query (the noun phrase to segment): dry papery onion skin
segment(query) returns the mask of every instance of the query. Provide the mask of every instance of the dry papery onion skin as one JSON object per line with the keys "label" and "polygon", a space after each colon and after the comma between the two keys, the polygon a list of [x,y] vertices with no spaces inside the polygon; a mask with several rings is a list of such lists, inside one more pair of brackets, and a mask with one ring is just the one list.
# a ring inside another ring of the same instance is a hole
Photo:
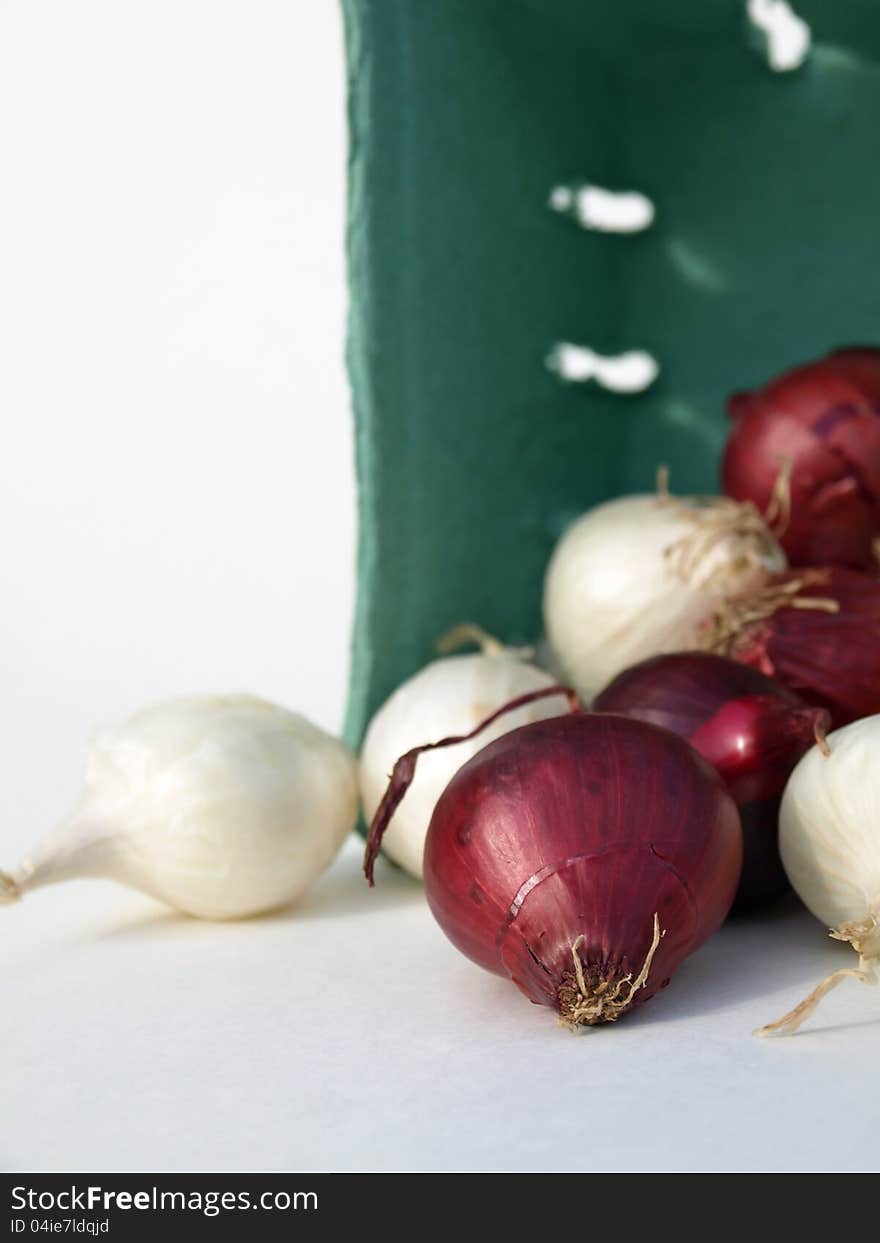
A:
{"label": "dry papery onion skin", "polygon": [[754,391],[734,394],[727,403],[731,426],[722,464],[723,491],[732,498],[751,501],[764,513],[771,504],[781,461],[787,461],[789,503],[786,521],[778,536],[792,566],[832,564],[877,572],[876,543],[880,528],[880,351],[874,347],[848,347],[785,372]]}
{"label": "dry papery onion skin", "polygon": [[719,773],[739,808],[743,831],[744,849],[743,871],[733,911],[753,910],[770,904],[789,888],[778,850],[778,818],[780,802],[787,779],[800,756],[829,728],[829,715],[824,709],[811,707],[792,692],[747,665],[705,652],[690,651],[654,657],[619,674],[597,698],[593,709],[636,717],[684,736]]}
{"label": "dry papery onion skin", "polygon": [[149,706],[98,738],[89,755],[83,800],[77,812],[24,859],[16,870],[0,874],[0,902],[14,902],[35,888],[77,878],[112,879],[154,897],[186,914],[213,920],[240,919],[289,906],[329,865],[355,825],[358,805],[356,762],[348,747],[295,712],[250,695],[202,695],[168,700]]}
{"label": "dry papery onion skin", "polygon": [[651,656],[695,647],[700,629],[732,597],[762,586],[772,574],[786,569],[786,558],[765,521],[752,504],[738,504],[727,498],[679,498],[661,493],[621,497],[595,507],[570,526],[555,547],[545,577],[543,603],[545,631],[559,667],[587,703],[619,672]]}
{"label": "dry papery onion skin", "polygon": [[[367,730],[360,755],[359,776],[363,812],[367,823],[373,818],[388,785],[388,775],[399,756],[425,739],[467,734],[491,713],[519,695],[554,685],[555,679],[532,663],[533,649],[507,647],[474,623],[462,623],[441,637],[436,644],[441,656],[401,684],[375,713]],[[435,750],[422,760],[405,802],[397,809],[383,837],[383,852],[411,875],[421,879],[425,839],[433,810],[442,792],[459,767],[493,737],[515,727],[565,710],[565,700],[557,696],[530,701],[515,713],[499,718],[486,734],[446,749]],[[479,651],[462,654],[459,650],[464,644],[476,644]]]}
{"label": "dry papery onion skin", "polygon": [[791,1035],[812,1015],[822,998],[847,978],[876,986],[880,961],[880,716],[872,716],[836,730],[804,756],[792,774],[784,794],[780,816],[780,851],[790,882],[807,908],[828,927],[831,938],[849,944],[858,956],[858,964],[832,971],[795,1007],[778,1020],[758,1029],[756,1036]]}
{"label": "dry papery onion skin", "polygon": [[[458,770],[437,804],[427,836],[424,874],[428,903],[441,928],[461,952],[488,971],[512,980],[532,1002],[549,1007],[571,1029],[610,1024],[635,1010],[667,984],[678,964],[724,922],[736,891],[742,863],[742,835],[736,806],[713,769],[682,739],[668,731],[627,717],[581,712],[574,692],[557,686],[532,695],[567,694],[570,712],[523,726],[495,739]],[[460,741],[455,738],[414,748],[397,761],[384,799],[370,826],[364,869],[371,883],[384,828],[405,795],[422,752]],[[500,712],[520,707],[524,696]]]}
{"label": "dry papery onion skin", "polygon": [[839,567],[829,566],[790,571],[774,577],[763,587],[726,603],[700,632],[698,646],[748,664],[793,690],[810,704],[828,709],[833,729],[880,712],[880,580],[874,575]]}

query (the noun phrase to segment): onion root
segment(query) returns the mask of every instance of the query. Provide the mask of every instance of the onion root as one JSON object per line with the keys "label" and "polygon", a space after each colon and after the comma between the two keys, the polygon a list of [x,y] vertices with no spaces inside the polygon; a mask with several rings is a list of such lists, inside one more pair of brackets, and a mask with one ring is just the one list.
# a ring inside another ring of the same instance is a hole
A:
{"label": "onion root", "polygon": [[646,985],[654,956],[665,931],[660,929],[658,915],[655,911],[652,943],[639,974],[634,981],[631,972],[615,982],[602,978],[594,971],[589,971],[590,979],[585,976],[580,950],[586,938],[580,935],[571,947],[575,978],[567,977],[560,988],[558,996],[560,1011],[558,1022],[573,1032],[584,1026],[592,1026],[615,1021],[632,1005],[636,993]]}
{"label": "onion root", "polygon": [[816,1008],[823,997],[849,976],[869,986],[877,985],[878,980],[875,968],[880,951],[880,918],[870,913],[864,920],[846,923],[828,933],[831,938],[851,944],[859,955],[859,964],[857,968],[840,968],[831,973],[816,986],[809,995],[790,1011],[779,1019],[756,1030],[753,1034],[758,1037],[794,1034]]}
{"label": "onion root", "polygon": [[0,871],[0,904],[12,903],[21,899],[21,890],[14,878],[7,873]]}
{"label": "onion root", "polygon": [[781,465],[772,489],[769,501],[763,518],[774,535],[779,541],[785,534],[791,522],[791,481],[794,465],[794,459],[787,455],[781,458]]}
{"label": "onion root", "polygon": [[839,602],[833,598],[817,596],[801,596],[801,592],[814,587],[829,584],[829,573],[825,570],[808,570],[788,582],[761,589],[743,598],[727,601],[716,613],[714,617],[701,631],[698,637],[698,648],[720,655],[734,658],[740,649],[742,636],[747,627],[767,619],[783,608],[792,608],[837,614],[840,610]]}
{"label": "onion root", "polygon": [[749,545],[740,557],[719,565],[705,581],[705,586],[727,588],[729,579],[741,575],[748,566],[760,570],[764,558],[772,555],[776,542],[763,517],[751,502],[738,502],[725,498],[709,498],[699,507],[695,507],[696,498],[690,498],[691,504],[671,498],[662,498],[662,503],[668,504],[694,527],[692,531],[678,539],[665,550],[665,556],[673,573],[684,583],[691,582],[719,544],[734,538],[743,539]]}

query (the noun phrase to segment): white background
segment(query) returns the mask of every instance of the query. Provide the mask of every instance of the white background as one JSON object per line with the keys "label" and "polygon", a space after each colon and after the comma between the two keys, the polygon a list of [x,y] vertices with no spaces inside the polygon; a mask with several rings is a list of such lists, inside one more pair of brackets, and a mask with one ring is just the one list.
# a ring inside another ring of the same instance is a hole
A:
{"label": "white background", "polygon": [[[330,729],[342,720],[353,590],[354,495],[343,349],[344,73],[335,0],[4,0],[0,9],[0,368],[2,525],[0,863],[14,857],[73,804],[89,733],[147,700],[181,690],[251,689],[299,708]],[[797,1040],[758,1043],[748,1035],[849,955],[796,909],[728,928],[684,967],[668,992],[623,1025],[578,1039],[556,1030],[550,1013],[528,1006],[509,984],[482,974],[454,952],[428,916],[419,887],[383,867],[376,893],[364,891],[355,843],[299,909],[275,919],[218,927],[178,918],[151,901],[107,884],[85,882],[42,891],[0,915],[1,1168],[41,1170],[526,1169],[875,1169],[880,1093],[875,1076],[878,998],[863,988],[843,987]]]}
{"label": "white background", "polygon": [[354,480],[344,348],[345,91],[340,21],[335,0],[0,0],[0,418],[0,514],[3,602],[0,619],[3,838],[11,849],[72,798],[86,741],[96,723],[116,720],[150,698],[186,690],[251,689],[296,707],[336,730],[343,713],[354,584]]}

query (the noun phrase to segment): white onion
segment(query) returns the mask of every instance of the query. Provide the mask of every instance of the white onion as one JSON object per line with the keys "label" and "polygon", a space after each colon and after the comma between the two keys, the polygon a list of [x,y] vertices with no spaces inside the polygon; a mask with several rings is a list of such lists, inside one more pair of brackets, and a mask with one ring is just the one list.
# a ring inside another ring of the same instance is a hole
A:
{"label": "white onion", "polygon": [[824,748],[814,747],[804,755],[789,778],[780,809],[779,842],[782,861],[791,884],[807,908],[830,929],[832,938],[849,943],[859,955],[858,967],[842,968],[828,976],[803,1002],[777,1022],[759,1030],[759,1034],[789,1034],[796,1030],[828,991],[849,976],[873,985],[877,980],[877,961],[880,956],[880,715],[857,721],[828,735]]}
{"label": "white onion", "polygon": [[12,873],[0,874],[0,899],[12,900],[37,887],[76,877],[107,877],[154,896],[185,913],[212,919],[240,918],[284,906],[299,896],[333,859],[357,819],[356,760],[346,746],[295,713],[248,695],[184,697],[147,707],[97,741],[88,759],[84,796],[79,810]]}
{"label": "white onion", "polygon": [[549,563],[544,584],[544,617],[547,636],[563,672],[585,700],[591,700],[619,671],[650,656],[694,647],[698,631],[728,599],[763,584],[771,574],[786,569],[783,551],[753,506],[719,498],[676,498],[654,494],[623,497],[597,506],[577,520],[560,539]]}
{"label": "white onion", "polygon": [[[503,647],[472,627],[457,628],[453,635],[479,636],[483,650],[473,654],[449,656],[436,660],[399,686],[372,719],[363,744],[360,767],[361,796],[366,820],[371,820],[387,788],[389,776],[396,761],[414,746],[469,732],[500,707],[520,695],[555,684],[552,677],[529,663],[524,652]],[[495,738],[519,726],[567,711],[567,701],[560,695],[512,711],[473,740],[421,755],[412,786],[388,825],[382,844],[383,851],[411,874],[421,878],[425,838],[433,810],[446,785],[465,762]]]}

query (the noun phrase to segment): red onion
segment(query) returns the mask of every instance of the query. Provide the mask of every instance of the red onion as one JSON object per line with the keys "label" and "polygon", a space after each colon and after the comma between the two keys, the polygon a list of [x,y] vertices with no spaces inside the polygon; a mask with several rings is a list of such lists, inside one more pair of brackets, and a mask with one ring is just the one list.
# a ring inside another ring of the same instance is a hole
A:
{"label": "red onion", "polygon": [[700,647],[732,657],[765,673],[801,695],[810,704],[829,709],[833,729],[859,718],[880,712],[880,582],[872,575],[836,567],[790,572],[774,577],[766,588],[728,604],[701,636]]}
{"label": "red onion", "polygon": [[754,669],[708,652],[686,652],[656,657],[625,670],[595,699],[594,710],[631,716],[669,729],[685,738],[716,768],[739,807],[743,833],[743,870],[733,909],[740,910],[766,903],[789,888],[778,850],[778,814],[783,789],[794,765],[830,724],[826,711],[808,706],[796,695]]}
{"label": "red onion", "polygon": [[[711,767],[681,738],[655,726],[628,718],[578,711],[575,693],[569,691],[571,714],[534,722],[503,735],[481,750],[456,773],[436,805],[427,835],[424,870],[428,902],[443,931],[461,951],[485,969],[512,979],[532,1002],[552,1007],[571,1028],[617,1020],[662,989],[680,963],[721,925],[731,905],[741,870],[742,838],[736,805]],[[455,738],[413,749],[398,761],[368,837],[364,869],[370,882],[383,831],[412,779],[420,752],[462,740]],[[474,734],[505,712],[561,689],[557,686],[520,697],[486,720]]]}
{"label": "red onion", "polygon": [[[763,512],[781,520],[778,537],[792,565],[840,564],[862,569],[875,565],[872,543],[880,531],[880,348],[854,347],[836,351],[824,359],[795,368],[752,392],[735,394],[727,404],[733,423],[723,462],[723,490],[738,501],[750,500]],[[780,513],[779,494],[773,492],[784,463],[790,465],[790,501]]]}

